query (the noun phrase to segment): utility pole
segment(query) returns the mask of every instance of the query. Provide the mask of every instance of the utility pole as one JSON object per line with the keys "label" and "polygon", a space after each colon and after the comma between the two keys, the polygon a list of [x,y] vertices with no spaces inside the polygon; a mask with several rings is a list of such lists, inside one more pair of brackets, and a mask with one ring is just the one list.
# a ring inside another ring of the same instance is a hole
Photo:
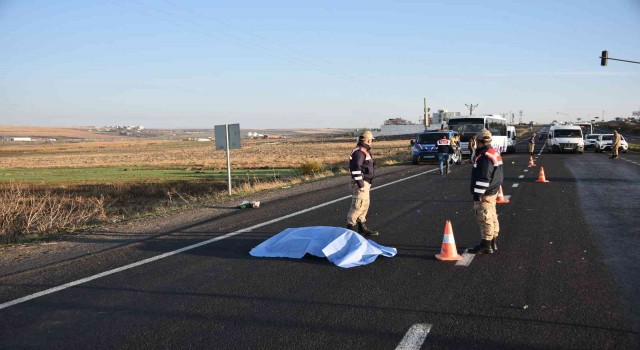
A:
{"label": "utility pole", "polygon": [[426,98],[424,98],[424,122],[425,130],[427,130],[430,125],[429,118],[429,114],[430,110],[427,106]]}
{"label": "utility pole", "polygon": [[477,105],[469,104],[465,104],[465,105],[468,109],[469,107],[470,115],[473,115],[473,109],[477,107],[479,105],[475,104]]}
{"label": "utility pole", "polygon": [[519,110],[519,124],[523,124],[522,123],[523,110]]}

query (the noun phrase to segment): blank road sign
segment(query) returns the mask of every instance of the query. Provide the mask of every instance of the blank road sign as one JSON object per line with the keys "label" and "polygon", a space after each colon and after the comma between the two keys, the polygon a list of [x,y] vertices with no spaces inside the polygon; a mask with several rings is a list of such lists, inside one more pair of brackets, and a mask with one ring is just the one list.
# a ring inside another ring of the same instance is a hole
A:
{"label": "blank road sign", "polygon": [[226,126],[228,126],[229,138],[229,149],[236,149],[241,148],[240,137],[240,128],[239,124],[230,124],[226,125],[216,125],[214,129],[216,145],[217,150],[227,149],[227,145]]}

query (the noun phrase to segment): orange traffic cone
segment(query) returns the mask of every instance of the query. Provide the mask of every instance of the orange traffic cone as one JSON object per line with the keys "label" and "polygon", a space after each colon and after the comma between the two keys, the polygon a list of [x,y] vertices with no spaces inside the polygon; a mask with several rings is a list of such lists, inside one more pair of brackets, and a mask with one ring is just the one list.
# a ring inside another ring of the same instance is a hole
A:
{"label": "orange traffic cone", "polygon": [[458,254],[456,245],[450,220],[447,220],[446,222],[441,249],[441,253],[434,256],[439,260],[444,261],[458,261],[464,259]]}
{"label": "orange traffic cone", "polygon": [[537,165],[534,162],[533,158],[531,155],[530,158],[529,162],[528,167],[534,167]]}
{"label": "orange traffic cone", "polygon": [[500,186],[497,195],[496,203],[503,204],[509,203],[510,201],[509,199],[504,196],[501,185]]}
{"label": "orange traffic cone", "polygon": [[540,167],[539,178],[535,181],[537,182],[541,182],[543,183],[548,182],[550,181],[546,180],[543,167]]}

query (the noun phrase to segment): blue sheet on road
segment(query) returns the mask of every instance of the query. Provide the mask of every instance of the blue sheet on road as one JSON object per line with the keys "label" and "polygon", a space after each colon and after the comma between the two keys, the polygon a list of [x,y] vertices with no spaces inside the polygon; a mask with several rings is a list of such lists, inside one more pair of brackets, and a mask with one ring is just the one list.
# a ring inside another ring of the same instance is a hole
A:
{"label": "blue sheet on road", "polygon": [[345,228],[325,226],[316,226],[312,227],[289,228],[268,239],[251,250],[250,255],[257,257],[273,257],[302,258],[306,253],[319,257],[325,257],[339,267],[347,268],[364,265],[374,262],[378,255],[387,257],[394,257],[398,251],[394,248],[380,245],[370,239],[366,239],[356,232]]}

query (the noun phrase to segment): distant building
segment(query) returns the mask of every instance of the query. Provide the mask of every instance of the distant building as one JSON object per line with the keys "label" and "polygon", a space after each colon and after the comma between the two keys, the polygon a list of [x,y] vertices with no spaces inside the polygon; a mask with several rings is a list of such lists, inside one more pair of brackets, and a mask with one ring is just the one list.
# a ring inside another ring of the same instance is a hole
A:
{"label": "distant building", "polygon": [[384,121],[384,125],[414,125],[416,124],[412,122],[404,119],[402,118],[391,118]]}
{"label": "distant building", "polygon": [[424,131],[424,125],[421,124],[417,124],[402,118],[391,118],[384,121],[379,133],[375,132],[374,131],[374,135],[404,135],[415,134]]}
{"label": "distant building", "polygon": [[11,136],[10,141],[33,141],[33,139],[29,137],[12,137]]}
{"label": "distant building", "polygon": [[450,117],[456,117],[461,115],[461,113],[459,112],[450,112],[445,109],[442,109],[435,112],[432,115],[431,123],[436,126],[440,127],[443,123],[448,121]]}

